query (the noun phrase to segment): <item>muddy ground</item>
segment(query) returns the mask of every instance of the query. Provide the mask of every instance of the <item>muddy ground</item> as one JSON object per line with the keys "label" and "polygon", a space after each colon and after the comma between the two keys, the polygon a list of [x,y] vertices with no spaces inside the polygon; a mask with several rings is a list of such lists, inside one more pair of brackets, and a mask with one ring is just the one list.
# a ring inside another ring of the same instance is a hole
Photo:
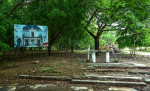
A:
{"label": "muddy ground", "polygon": [[[74,85],[79,86],[85,86],[97,89],[101,89],[105,90],[109,87],[105,85],[92,84],[94,85],[86,84],[71,84],[71,83],[67,81],[63,81],[43,80],[22,79],[19,78],[19,75],[24,75],[22,74],[29,75],[39,75],[52,76],[50,75],[59,76],[69,76],[84,75],[84,71],[81,69],[87,66],[86,65],[80,63],[86,63],[87,58],[87,54],[75,53],[68,53],[60,51],[52,51],[52,55],[50,56],[49,56],[48,60],[45,60],[44,55],[39,55],[37,56],[33,54],[31,55],[29,55],[19,60],[20,61],[18,64],[13,62],[13,60],[5,61],[1,61],[0,66],[0,84],[6,84],[10,85],[11,84],[16,85],[41,84],[53,84],[61,86],[70,86]],[[118,53],[116,55],[120,63],[121,62],[132,62],[141,63],[150,66],[150,57],[146,56],[136,56],[135,58],[131,58],[130,55],[126,54],[122,54]],[[100,54],[97,58],[97,62],[104,63],[105,61],[105,55],[104,53],[100,53]],[[110,59],[112,63],[114,60],[114,59],[111,54]],[[133,71],[141,71],[141,69],[133,69]],[[142,69],[145,71],[150,71],[149,69]],[[125,73],[120,73],[125,75],[127,74]],[[115,74],[114,72],[112,75]],[[110,73],[109,75],[111,75]],[[136,88],[138,88],[137,86]]]}

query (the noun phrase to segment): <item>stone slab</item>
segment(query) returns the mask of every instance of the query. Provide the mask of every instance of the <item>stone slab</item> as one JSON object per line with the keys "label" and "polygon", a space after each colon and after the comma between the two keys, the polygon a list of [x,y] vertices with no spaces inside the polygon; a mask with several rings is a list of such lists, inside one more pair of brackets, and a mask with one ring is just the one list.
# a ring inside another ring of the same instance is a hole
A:
{"label": "stone slab", "polygon": [[112,86],[108,88],[108,91],[138,91],[134,89],[133,88],[123,87],[112,87]]}
{"label": "stone slab", "polygon": [[93,68],[82,68],[82,70],[95,70],[94,66]]}
{"label": "stone slab", "polygon": [[87,63],[87,65],[96,66],[94,65],[98,66],[96,65],[101,66],[135,66],[133,64],[121,63]]}
{"label": "stone slab", "polygon": [[87,76],[117,76],[126,77],[130,77],[132,75],[126,74],[122,74],[122,72],[120,73],[117,72],[117,74],[105,74],[107,75],[102,74],[102,75],[98,73],[102,73],[100,72],[95,73],[97,72],[84,72],[84,75]]}
{"label": "stone slab", "polygon": [[74,76],[73,79],[86,79],[99,80],[106,80],[104,81],[112,79],[113,80],[122,80],[135,81],[142,81],[144,80],[140,77],[131,77],[117,76]]}
{"label": "stone slab", "polygon": [[107,68],[105,67],[116,68],[127,67],[131,67],[129,68],[134,67],[135,67],[135,66],[131,64],[131,65],[123,63],[89,63],[86,65],[94,66],[95,67],[99,67],[97,68],[101,67],[100,68],[103,67],[104,67]]}
{"label": "stone slab", "polygon": [[146,86],[146,83],[144,82],[132,82],[118,81],[107,81],[93,80],[84,80],[72,79],[71,82],[74,83],[79,83],[77,84],[81,83],[94,84],[102,84],[113,85],[117,85],[121,86],[122,85],[127,86],[125,85],[132,86],[134,85],[139,86]]}
{"label": "stone slab", "polygon": [[19,86],[13,86],[5,85],[7,86],[3,85],[5,86],[0,86],[0,91],[70,91],[70,88],[63,86],[65,87],[61,86],[57,86],[52,84],[35,84],[37,85],[33,85]]}
{"label": "stone slab", "polygon": [[88,87],[79,87],[74,86],[70,87],[71,91],[89,91]]}
{"label": "stone slab", "polygon": [[150,67],[144,64],[132,62],[123,62],[126,64],[133,65],[137,68],[142,69],[149,69]]}
{"label": "stone slab", "polygon": [[132,74],[139,74],[146,75],[144,74],[150,75],[150,72],[136,72],[132,71],[134,72],[131,71],[127,73]]}
{"label": "stone slab", "polygon": [[132,62],[123,62],[126,64],[133,65],[137,67],[148,67],[144,64],[143,64]]}
{"label": "stone slab", "polygon": [[124,72],[128,70],[122,69],[95,69],[96,72]]}
{"label": "stone slab", "polygon": [[146,78],[148,79],[145,79],[146,84],[147,83],[150,83],[150,79]]}
{"label": "stone slab", "polygon": [[83,68],[81,69],[87,72],[95,71],[94,72],[96,71],[99,72],[124,72],[128,70],[126,69],[117,69],[113,68],[115,69],[103,68]]}
{"label": "stone slab", "polygon": [[145,69],[149,69],[150,67],[146,66],[145,64],[141,64],[132,62],[127,62],[123,63],[87,63],[87,65],[92,66],[98,68],[121,68],[119,69],[124,68],[134,68]]}
{"label": "stone slab", "polygon": [[37,76],[23,75],[18,76],[21,78],[35,79],[37,79],[41,80],[39,79],[46,80],[57,80],[68,81],[66,80],[70,81],[72,78],[68,76]]}

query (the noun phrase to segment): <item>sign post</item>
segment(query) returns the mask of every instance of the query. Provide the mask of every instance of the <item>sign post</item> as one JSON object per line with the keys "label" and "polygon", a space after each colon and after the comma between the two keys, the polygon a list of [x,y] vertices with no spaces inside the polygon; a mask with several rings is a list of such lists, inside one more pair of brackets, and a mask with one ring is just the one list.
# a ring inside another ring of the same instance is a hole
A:
{"label": "sign post", "polygon": [[15,53],[14,58],[16,64],[17,62],[17,65],[19,61],[18,52],[18,47],[15,47],[14,51]]}
{"label": "sign post", "polygon": [[44,43],[43,45],[45,48],[45,60],[49,59],[48,58],[48,43]]}

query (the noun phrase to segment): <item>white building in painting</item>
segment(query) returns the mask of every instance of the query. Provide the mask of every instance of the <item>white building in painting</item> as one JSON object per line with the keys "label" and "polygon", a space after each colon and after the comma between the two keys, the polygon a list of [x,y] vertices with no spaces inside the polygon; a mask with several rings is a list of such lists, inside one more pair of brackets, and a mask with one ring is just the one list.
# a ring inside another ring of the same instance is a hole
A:
{"label": "white building in painting", "polygon": [[[48,31],[46,26],[27,25],[22,26],[24,25],[22,25],[20,25],[18,26],[14,26],[18,28],[15,29],[15,41],[14,39],[15,43],[15,45],[16,47],[18,40],[20,44],[19,43],[20,47],[42,47],[43,45],[43,43],[48,43],[48,33],[47,35]],[[21,26],[23,27],[21,28],[20,26]]]}
{"label": "white building in painting", "polygon": [[42,46],[42,31],[38,26],[37,28],[31,27],[29,28],[25,26],[23,29],[23,37],[22,35],[23,42],[23,46],[27,47],[28,46],[37,47],[40,46],[38,47]]}

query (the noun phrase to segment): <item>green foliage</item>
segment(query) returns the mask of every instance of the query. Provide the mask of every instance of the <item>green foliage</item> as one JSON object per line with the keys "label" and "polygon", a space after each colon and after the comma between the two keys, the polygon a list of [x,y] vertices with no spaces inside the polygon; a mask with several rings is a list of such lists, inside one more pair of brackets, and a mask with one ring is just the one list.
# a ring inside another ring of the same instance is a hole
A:
{"label": "green foliage", "polygon": [[124,30],[121,30],[117,31],[118,36],[119,36],[117,40],[117,42],[120,48],[124,48],[126,47],[133,48],[134,43],[136,40],[136,46],[134,47],[146,47],[150,46],[150,40],[149,42],[150,36],[148,34],[150,33],[149,30],[148,22],[145,22],[148,21],[150,20],[146,20],[146,21],[145,20],[141,22],[135,17],[134,18],[132,13],[129,14],[131,15],[126,16],[126,17],[122,23],[122,25],[126,26]]}
{"label": "green foliage", "polygon": [[[102,35],[103,31],[107,30],[111,31],[112,30],[119,30],[117,33],[119,37],[125,36],[123,35],[126,34],[132,34],[141,33],[143,25],[141,24],[140,23],[148,18],[148,11],[150,8],[145,6],[150,4],[148,1],[142,0],[105,0],[86,0],[86,7],[87,11],[85,15],[86,17],[85,21],[83,24],[86,28],[87,26],[89,27],[85,30],[89,30],[88,33],[96,40],[97,38],[94,37],[99,37]],[[103,38],[100,38],[101,41],[101,45],[104,45],[105,43],[105,41],[103,40],[101,40]],[[113,25],[111,25],[116,23],[118,25],[114,26]],[[125,30],[123,29],[124,27],[125,29]],[[90,30],[91,33],[89,33]],[[97,46],[99,46],[98,44]],[[94,12],[96,13],[93,13]]]}
{"label": "green foliage", "polygon": [[41,67],[39,70],[39,72],[43,72],[54,73],[59,73],[57,74],[63,73],[59,70],[55,70],[54,68],[46,67]]}
{"label": "green foliage", "polygon": [[133,47],[133,43],[134,39],[133,38],[137,36],[122,36],[118,38],[117,41],[117,42],[119,46],[119,48],[123,48],[127,47],[132,48]]}
{"label": "green foliage", "polygon": [[115,43],[116,39],[115,32],[104,32],[100,38],[100,46],[104,46],[112,43]]}
{"label": "green foliage", "polygon": [[[14,11],[13,11],[9,17],[5,17],[11,9],[15,7],[15,5],[21,0],[0,0],[1,5],[0,6],[0,35],[1,33],[0,40],[0,53],[5,50],[7,49],[8,50],[13,48],[13,36],[14,36],[13,32],[14,32],[13,28],[14,24],[19,24],[40,25],[44,25],[48,26],[49,30],[49,44],[50,46],[55,43],[56,44],[52,46],[58,46],[62,45],[69,48],[77,46],[83,49],[87,49],[90,44],[93,49],[94,47],[94,38],[86,32],[84,28],[87,24],[94,11],[96,10],[96,12],[87,29],[88,29],[96,36],[98,32],[98,27],[102,26],[100,29],[100,36],[101,34],[100,41],[100,45],[105,45],[115,41],[116,39],[114,35],[108,32],[108,33],[103,32],[103,31],[108,30],[116,30],[116,27],[117,28],[118,39],[117,41],[120,47],[124,47],[126,46],[131,47],[131,46],[136,38],[136,36],[126,36],[124,35],[130,34],[143,33],[137,42],[138,46],[149,46],[150,42],[150,38],[149,33],[149,28],[144,25],[148,24],[144,22],[149,16],[148,10],[150,9],[147,5],[150,5],[149,0],[53,0],[41,1],[37,3],[36,3],[21,5]],[[119,24],[116,26],[112,26],[113,22]],[[126,28],[123,31],[122,28]]]}

